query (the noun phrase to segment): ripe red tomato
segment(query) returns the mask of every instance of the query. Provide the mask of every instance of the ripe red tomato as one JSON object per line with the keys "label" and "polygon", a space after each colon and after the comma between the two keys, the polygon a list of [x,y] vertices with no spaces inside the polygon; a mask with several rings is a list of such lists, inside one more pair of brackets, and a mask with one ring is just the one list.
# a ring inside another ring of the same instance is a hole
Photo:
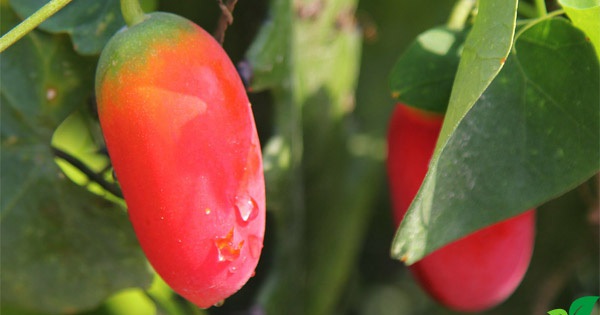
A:
{"label": "ripe red tomato", "polygon": [[265,191],[260,146],[249,101],[235,67],[219,44],[205,31],[186,19],[168,13],[154,13],[141,23],[117,33],[102,52],[97,71],[96,86],[99,116],[108,151],[125,198],[131,222],[144,252],[157,273],[179,294],[201,307],[214,305],[239,290],[253,274],[262,249],[265,223]]}
{"label": "ripe red tomato", "polygon": [[[436,300],[447,307],[461,311],[479,311],[493,307],[508,298],[520,283],[528,267],[532,253],[535,233],[535,210],[530,210],[520,215],[492,225],[442,247],[409,267],[413,275],[425,290]],[[428,113],[399,103],[392,114],[388,135],[388,173],[395,223],[399,225],[417,192],[426,174],[443,121],[443,115]]]}

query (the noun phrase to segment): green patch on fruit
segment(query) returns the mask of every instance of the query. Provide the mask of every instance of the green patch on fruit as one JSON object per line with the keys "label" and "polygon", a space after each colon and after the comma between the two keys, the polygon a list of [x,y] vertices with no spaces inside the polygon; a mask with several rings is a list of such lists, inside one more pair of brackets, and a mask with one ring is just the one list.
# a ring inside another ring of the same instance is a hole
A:
{"label": "green patch on fruit", "polygon": [[118,80],[117,75],[124,72],[121,68],[126,67],[129,73],[135,73],[138,69],[147,65],[146,60],[148,54],[155,50],[169,50],[174,49],[177,45],[182,44],[181,39],[186,32],[193,32],[197,31],[193,23],[186,19],[173,14],[161,12],[148,14],[146,20],[131,27],[123,29],[110,40],[104,49],[99,61],[96,76],[97,85],[104,80]]}
{"label": "green patch on fruit", "polygon": [[[437,248],[477,230],[535,207],[574,188],[597,172],[600,167],[600,136],[597,132],[600,128],[597,106],[600,102],[598,91],[600,72],[594,49],[583,33],[565,19],[556,18],[529,25],[516,39],[515,45],[502,69],[489,86],[481,86],[483,92],[480,96],[472,95],[457,96],[455,107],[448,110],[455,116],[446,119],[428,174],[396,236],[391,254],[398,259],[406,255],[408,264],[412,264]],[[500,62],[494,59],[481,59],[481,63]],[[476,50],[472,54],[482,56],[483,52]],[[467,106],[472,98],[476,102],[471,106]]]}

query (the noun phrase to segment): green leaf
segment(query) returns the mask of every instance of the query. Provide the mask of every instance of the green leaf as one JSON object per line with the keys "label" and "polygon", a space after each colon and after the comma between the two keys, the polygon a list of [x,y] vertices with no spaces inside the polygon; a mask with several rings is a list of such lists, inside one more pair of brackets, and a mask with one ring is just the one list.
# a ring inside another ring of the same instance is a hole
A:
{"label": "green leaf", "polygon": [[288,1],[271,1],[270,15],[261,28],[256,38],[247,52],[246,57],[252,68],[253,73],[250,84],[251,91],[260,91],[268,88],[287,87],[292,83],[288,81],[287,76],[289,72],[291,54],[289,54],[290,41],[292,12]]}
{"label": "green leaf", "polygon": [[[50,144],[53,131],[74,109],[85,105],[93,90],[94,59],[79,57],[71,48],[65,37],[52,36],[35,31],[3,52],[0,70],[2,74],[0,120],[0,157],[2,161],[0,229],[2,233],[1,252],[11,254],[3,256],[1,266],[2,306],[54,313],[77,311],[94,307],[115,291],[126,287],[147,285],[151,279],[145,261],[125,212],[118,206],[92,194],[66,178],[55,163]],[[4,5],[2,15],[2,28],[7,29],[17,20]]]}
{"label": "green leaf", "polygon": [[599,61],[600,59],[600,0],[559,0],[560,3],[569,17],[576,26],[583,30],[590,39],[595,48]]}
{"label": "green leaf", "polygon": [[394,98],[398,101],[408,105],[435,112],[444,113],[448,104],[465,39],[468,33],[468,29],[460,31],[450,29],[444,25],[429,30],[421,34],[417,38],[402,55],[393,67],[390,77],[390,87]]}
{"label": "green leaf", "polygon": [[546,312],[550,315],[569,315],[565,310],[561,309],[554,309],[556,310],[552,310],[548,312]]}
{"label": "green leaf", "polygon": [[[74,1],[40,25],[40,29],[53,33],[67,33],[72,37],[73,45],[76,51],[81,54],[88,55],[94,55],[99,54],[103,47],[116,32],[125,25],[123,18],[120,11],[120,5],[119,0],[105,0],[101,1]],[[33,13],[50,0],[11,0],[10,3],[14,9],[21,18],[25,18]],[[146,0],[141,2],[143,7],[147,13],[156,7],[156,0]]]}
{"label": "green leaf", "polygon": [[600,126],[597,106],[600,102],[598,91],[600,72],[593,48],[582,32],[563,19],[551,19],[533,25],[520,36],[502,71],[459,123],[432,162],[428,175],[396,235],[393,246],[393,257],[405,257],[410,265],[435,249],[476,230],[530,209],[575,187],[597,172],[600,167]]}
{"label": "green leaf", "polygon": [[571,305],[569,309],[569,315],[590,315],[593,310],[594,306],[600,297],[596,296],[586,296],[576,299]]}
{"label": "green leaf", "polygon": [[[437,161],[440,151],[460,121],[484,92],[503,66],[512,46],[515,27],[516,27],[517,1],[492,0],[479,2],[478,13],[474,24],[465,42],[445,118],[432,160],[432,162]],[[417,236],[427,234],[427,228],[414,223],[410,224],[408,219],[413,216],[415,212],[428,212],[432,210],[411,210],[416,207],[413,203],[397,232],[392,245],[391,256],[402,260],[409,264],[418,260],[433,249],[423,244],[425,240]],[[416,229],[421,232],[414,234],[415,240],[410,240],[406,237],[409,226],[411,230]],[[423,186],[431,180],[429,174],[424,181]],[[420,192],[416,198],[420,199]],[[440,246],[444,244],[436,244]]]}
{"label": "green leaf", "polygon": [[517,5],[518,1],[514,0],[490,0],[478,2],[478,13],[473,27],[466,40],[457,72],[443,126],[439,138],[434,155],[438,154],[440,147],[445,141],[462,118],[470,109],[483,93],[501,69],[512,47],[514,32],[516,24]]}

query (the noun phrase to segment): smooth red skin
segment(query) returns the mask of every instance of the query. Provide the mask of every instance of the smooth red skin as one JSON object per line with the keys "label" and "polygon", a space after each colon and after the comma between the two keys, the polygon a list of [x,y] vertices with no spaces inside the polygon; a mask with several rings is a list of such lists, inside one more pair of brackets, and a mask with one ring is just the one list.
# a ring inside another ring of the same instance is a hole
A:
{"label": "smooth red skin", "polygon": [[[192,31],[183,31],[167,36],[163,34],[143,52],[144,61],[136,65],[133,59],[112,75],[100,76],[97,82],[99,116],[107,147],[128,208],[130,218],[142,248],[157,273],[178,293],[200,307],[210,307],[239,290],[253,274],[262,249],[265,221],[265,191],[260,146],[248,98],[234,66],[219,44],[200,27],[193,25]],[[235,206],[236,196],[250,196],[258,207],[249,220],[244,221]],[[163,39],[177,37],[179,42],[166,44]],[[227,259],[219,261],[219,246]],[[110,69],[111,60],[103,64]]]}
{"label": "smooth red skin", "polygon": [[[480,311],[493,307],[508,298],[520,283],[528,267],[533,249],[535,229],[535,213],[533,209],[519,215],[480,230],[437,250],[409,267],[413,275],[425,290],[440,303],[452,309],[462,311]],[[443,116],[424,112],[399,103],[392,114],[388,135],[388,171],[395,222],[398,227],[418,191],[427,171],[443,121]]]}

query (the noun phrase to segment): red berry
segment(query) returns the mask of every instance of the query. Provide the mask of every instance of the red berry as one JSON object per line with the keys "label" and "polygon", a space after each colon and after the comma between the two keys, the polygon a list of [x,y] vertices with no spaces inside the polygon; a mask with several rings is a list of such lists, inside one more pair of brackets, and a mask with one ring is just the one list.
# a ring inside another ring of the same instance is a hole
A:
{"label": "red berry", "polygon": [[[447,307],[461,311],[480,311],[493,307],[508,298],[520,283],[528,267],[533,248],[535,229],[535,210],[530,210],[520,215],[492,225],[442,247],[409,267],[412,273],[424,289],[436,300]],[[399,225],[425,177],[443,121],[443,115],[428,113],[399,103],[392,114],[388,135],[388,172],[395,223]]]}
{"label": "red berry", "polygon": [[108,151],[124,195],[131,221],[142,248],[155,270],[176,292],[201,307],[214,305],[239,290],[253,274],[262,249],[265,221],[265,191],[260,146],[249,101],[235,67],[219,44],[208,33],[186,19],[168,13],[153,13],[144,21],[115,35],[102,53],[97,71],[96,86],[99,116]]}

